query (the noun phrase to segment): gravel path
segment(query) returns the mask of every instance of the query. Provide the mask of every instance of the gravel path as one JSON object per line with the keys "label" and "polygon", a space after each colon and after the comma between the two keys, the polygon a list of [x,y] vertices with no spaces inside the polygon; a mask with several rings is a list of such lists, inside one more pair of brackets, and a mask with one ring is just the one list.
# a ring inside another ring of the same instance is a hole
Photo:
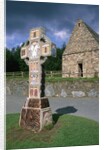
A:
{"label": "gravel path", "polygon": [[[52,113],[56,113],[69,114],[79,116],[85,117],[91,119],[92,119],[98,122],[99,120],[99,102],[98,98],[69,98],[55,97],[51,97],[49,98],[51,109],[52,109]],[[15,113],[20,112],[23,105],[26,99],[26,97],[14,95],[10,95],[12,96],[6,96],[6,111],[7,115],[9,113]]]}

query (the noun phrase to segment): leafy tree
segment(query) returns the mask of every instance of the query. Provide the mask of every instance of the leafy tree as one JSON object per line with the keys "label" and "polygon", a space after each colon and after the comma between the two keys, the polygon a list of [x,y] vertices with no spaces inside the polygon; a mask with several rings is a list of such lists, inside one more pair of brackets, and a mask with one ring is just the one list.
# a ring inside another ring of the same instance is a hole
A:
{"label": "leafy tree", "polygon": [[21,71],[28,71],[28,67],[24,61],[24,59],[23,61],[20,57],[20,51],[21,47],[17,46],[16,51],[15,49],[14,57],[17,62],[19,67],[18,70]]}
{"label": "leafy tree", "polygon": [[20,51],[21,47],[17,46],[19,47],[13,48],[11,49],[13,50],[9,50],[7,47],[6,50],[6,72],[23,71],[27,71],[28,69],[28,67],[22,59],[21,61],[20,55]]}
{"label": "leafy tree", "polygon": [[[24,59],[23,61],[20,57],[20,51],[21,47],[19,46],[15,47],[17,48],[12,48],[12,50],[8,50],[10,49],[6,48],[6,70],[7,72],[18,71],[28,71],[29,68],[28,67],[24,61]],[[62,48],[57,48],[57,53],[56,57],[51,57],[53,56],[48,57],[45,63],[44,64],[45,70],[50,71],[57,70],[61,70],[62,68],[62,55],[64,50],[66,46],[65,42],[64,44],[63,42]]]}
{"label": "leafy tree", "polygon": [[57,52],[56,57],[51,57],[53,56],[48,57],[48,58],[44,65],[46,70],[49,71],[57,70],[61,70],[62,68],[62,55],[64,50],[57,48]]}
{"label": "leafy tree", "polygon": [[6,49],[6,71],[8,72],[17,71],[19,69],[18,64],[18,63],[15,59],[13,55],[12,51],[11,51],[8,49]]}

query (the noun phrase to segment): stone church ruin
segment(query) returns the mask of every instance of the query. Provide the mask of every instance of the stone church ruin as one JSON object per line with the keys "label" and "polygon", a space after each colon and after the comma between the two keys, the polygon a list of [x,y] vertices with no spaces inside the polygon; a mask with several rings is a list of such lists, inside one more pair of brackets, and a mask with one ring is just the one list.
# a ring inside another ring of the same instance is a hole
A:
{"label": "stone church ruin", "polygon": [[99,35],[84,22],[82,20],[78,20],[73,30],[69,41],[63,54],[62,61],[62,77],[94,77],[99,75]]}

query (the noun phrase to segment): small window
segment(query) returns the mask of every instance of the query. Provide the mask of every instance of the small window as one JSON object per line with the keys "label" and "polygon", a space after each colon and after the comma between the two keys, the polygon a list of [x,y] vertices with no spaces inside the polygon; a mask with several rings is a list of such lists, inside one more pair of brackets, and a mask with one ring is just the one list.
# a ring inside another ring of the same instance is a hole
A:
{"label": "small window", "polygon": [[79,22],[78,24],[79,28],[81,25]]}
{"label": "small window", "polygon": [[47,53],[47,47],[45,47],[45,53]]}
{"label": "small window", "polygon": [[36,33],[35,31],[33,36],[36,37]]}
{"label": "small window", "polygon": [[25,50],[22,50],[22,56],[26,55],[25,54]]}

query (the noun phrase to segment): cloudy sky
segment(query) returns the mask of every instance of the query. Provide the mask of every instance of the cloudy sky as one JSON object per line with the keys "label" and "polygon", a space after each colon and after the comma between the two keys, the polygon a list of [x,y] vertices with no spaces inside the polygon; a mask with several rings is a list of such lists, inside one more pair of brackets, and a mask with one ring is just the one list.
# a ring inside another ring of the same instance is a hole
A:
{"label": "cloudy sky", "polygon": [[62,47],[63,42],[67,43],[77,19],[81,19],[85,22],[91,27],[98,33],[99,33],[99,6],[97,5],[93,5],[73,4],[69,4],[53,3],[33,2],[13,1],[9,1],[7,0],[6,5],[6,47],[11,48],[15,47],[25,41],[29,38],[29,32],[31,28],[38,27],[40,26],[45,27],[47,35],[55,44],[56,42],[57,47]]}

